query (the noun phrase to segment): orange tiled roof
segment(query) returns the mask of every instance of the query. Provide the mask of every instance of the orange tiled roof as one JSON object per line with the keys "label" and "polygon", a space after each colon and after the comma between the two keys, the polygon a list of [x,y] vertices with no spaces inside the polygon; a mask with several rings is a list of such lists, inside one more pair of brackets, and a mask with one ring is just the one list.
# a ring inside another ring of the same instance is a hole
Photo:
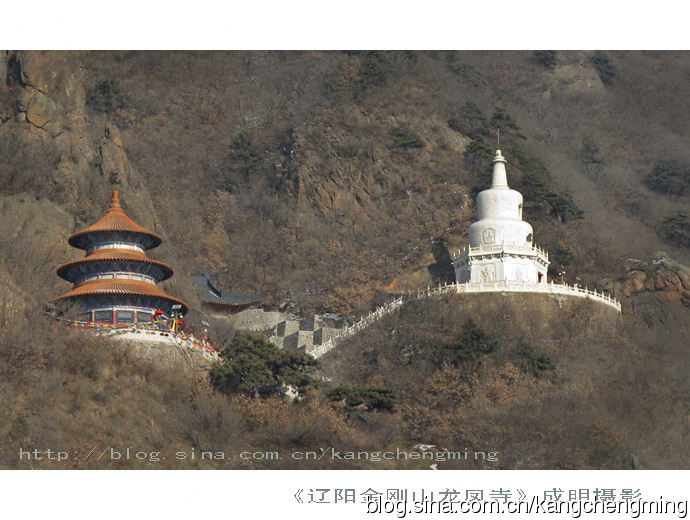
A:
{"label": "orange tiled roof", "polygon": [[118,294],[127,295],[150,296],[165,299],[183,305],[185,312],[188,307],[184,301],[167,294],[157,286],[153,284],[141,281],[124,279],[99,279],[85,282],[75,287],[70,291],[55,299],[55,301],[76,297],[92,295],[113,295]]}
{"label": "orange tiled roof", "polygon": [[79,247],[80,238],[89,233],[108,231],[120,231],[131,232],[148,235],[153,239],[153,247],[159,246],[163,239],[158,234],[154,233],[139,225],[126,215],[121,206],[119,196],[119,191],[112,191],[112,199],[109,208],[103,217],[93,224],[85,229],[73,235],[69,239],[69,244],[75,247]]}
{"label": "orange tiled roof", "polygon": [[58,268],[57,271],[58,276],[64,278],[64,275],[70,267],[81,263],[95,261],[129,261],[134,260],[154,264],[160,267],[166,275],[164,279],[170,278],[173,273],[172,267],[166,263],[148,258],[145,253],[136,250],[122,249],[101,249],[88,254],[83,258],[68,262]]}

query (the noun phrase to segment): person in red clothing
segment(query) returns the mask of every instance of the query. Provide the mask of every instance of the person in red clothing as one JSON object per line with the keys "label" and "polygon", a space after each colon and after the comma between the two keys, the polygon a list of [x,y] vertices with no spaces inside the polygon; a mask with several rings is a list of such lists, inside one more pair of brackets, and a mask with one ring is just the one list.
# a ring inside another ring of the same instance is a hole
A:
{"label": "person in red clothing", "polygon": [[152,322],[154,326],[160,330],[166,329],[166,322],[164,314],[162,310],[156,310],[152,316]]}

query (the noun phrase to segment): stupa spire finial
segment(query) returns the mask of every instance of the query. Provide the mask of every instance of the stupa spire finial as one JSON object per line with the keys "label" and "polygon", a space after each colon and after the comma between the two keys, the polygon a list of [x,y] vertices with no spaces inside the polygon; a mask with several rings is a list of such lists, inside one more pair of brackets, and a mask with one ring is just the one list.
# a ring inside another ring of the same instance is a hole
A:
{"label": "stupa spire finial", "polygon": [[502,154],[501,150],[497,150],[495,155],[493,159],[493,165],[492,188],[508,188],[506,169],[505,165],[506,161]]}

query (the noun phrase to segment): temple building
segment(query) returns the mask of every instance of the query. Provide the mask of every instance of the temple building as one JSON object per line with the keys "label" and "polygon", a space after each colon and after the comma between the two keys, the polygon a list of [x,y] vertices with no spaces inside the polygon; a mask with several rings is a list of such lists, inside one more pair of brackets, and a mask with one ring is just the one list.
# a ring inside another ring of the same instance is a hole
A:
{"label": "temple building", "polygon": [[113,191],[110,206],[104,216],[92,225],[68,238],[70,246],[87,251],[85,257],[66,263],[57,269],[58,276],[74,284],[72,290],[55,299],[54,303],[82,321],[115,324],[150,323],[155,315],[171,318],[172,312],[184,314],[188,310],[185,302],[165,293],[156,284],[173,276],[173,269],[166,263],[149,259],[145,252],[162,244],[161,237],[134,222],[122,209],[118,191]]}
{"label": "temple building", "polygon": [[547,283],[548,253],[534,245],[532,225],[522,220],[523,198],[521,194],[508,186],[506,170],[506,160],[498,149],[493,161],[492,187],[479,193],[477,199],[478,220],[469,227],[469,247],[465,248],[453,261],[457,283],[489,283],[504,282],[527,283]]}
{"label": "temple building", "polygon": [[233,314],[237,313],[259,302],[261,298],[261,294],[244,295],[231,293],[222,290],[216,287],[210,280],[208,273],[205,273],[199,276],[191,277],[196,286],[199,298],[204,308],[218,313]]}

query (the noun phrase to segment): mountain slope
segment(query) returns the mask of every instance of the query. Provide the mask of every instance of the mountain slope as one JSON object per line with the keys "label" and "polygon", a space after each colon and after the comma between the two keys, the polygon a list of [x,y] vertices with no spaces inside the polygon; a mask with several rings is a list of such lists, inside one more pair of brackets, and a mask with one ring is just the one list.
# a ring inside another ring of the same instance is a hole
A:
{"label": "mountain slope", "polygon": [[[61,52],[7,51],[0,53],[0,218],[0,258],[2,341],[4,466],[15,466],[17,447],[68,441],[72,415],[93,417],[79,444],[125,443],[134,434],[145,449],[212,446],[232,451],[238,444],[315,447],[332,442],[362,448],[380,445],[408,448],[416,442],[479,446],[483,437],[504,454],[500,467],[628,467],[633,454],[646,467],[687,467],[687,457],[676,448],[687,433],[688,388],[680,374],[687,369],[688,289],[687,205],[690,194],[687,151],[690,56],[687,52],[559,52],[540,56],[530,52]],[[591,330],[586,317],[599,311],[573,305],[557,310],[541,303],[493,301],[484,314],[463,299],[412,307],[324,359],[324,372],[337,383],[388,385],[403,396],[395,413],[337,411],[321,389],[301,408],[231,399],[231,404],[180,367],[168,374],[122,353],[114,346],[83,342],[41,324],[43,304],[68,289],[54,268],[82,255],[67,245],[67,237],[101,217],[113,189],[120,189],[128,215],[165,239],[151,256],[174,265],[175,275],[164,288],[189,302],[195,322],[204,319],[190,277],[208,269],[220,287],[238,292],[263,292],[265,307],[306,315],[327,311],[353,317],[369,312],[377,289],[398,275],[405,289],[452,280],[451,253],[466,244],[466,229],[475,218],[474,195],[487,185],[492,153],[500,144],[511,184],[525,195],[525,217],[534,226],[536,243],[551,253],[553,279],[605,289],[624,301],[623,323],[610,325],[602,317]],[[433,356],[454,339],[468,314],[503,346],[468,373]],[[539,378],[522,371],[518,340],[523,336],[555,362],[554,378]],[[281,408],[280,422],[266,420],[271,406]],[[148,396],[141,409],[129,405],[140,393]],[[166,396],[181,376],[181,388]],[[664,435],[651,435],[663,422]],[[411,348],[416,357],[399,358]]]}

